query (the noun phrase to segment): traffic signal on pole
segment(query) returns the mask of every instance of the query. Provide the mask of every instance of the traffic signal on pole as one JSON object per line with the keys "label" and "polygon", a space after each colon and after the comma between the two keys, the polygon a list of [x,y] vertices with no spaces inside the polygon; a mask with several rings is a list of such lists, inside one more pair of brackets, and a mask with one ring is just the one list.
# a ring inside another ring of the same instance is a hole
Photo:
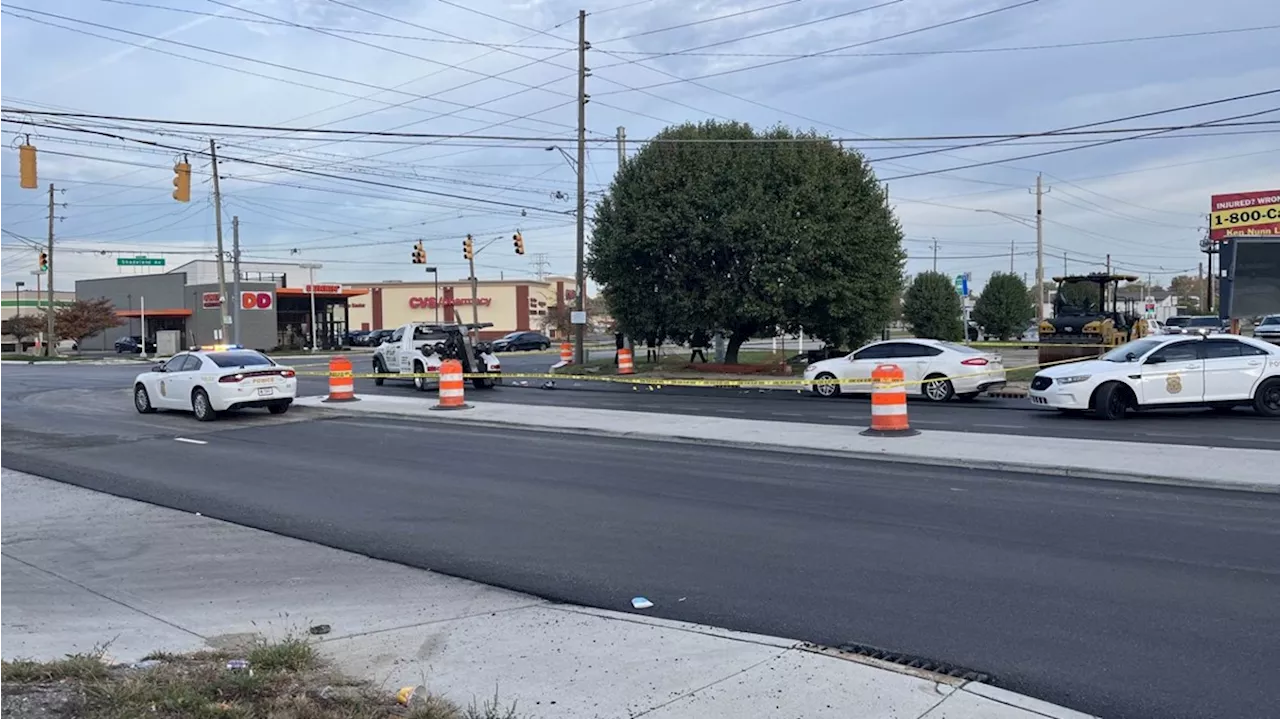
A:
{"label": "traffic signal on pole", "polygon": [[42,251],[39,254],[39,262],[38,266],[40,271],[48,271],[48,256],[46,252]]}
{"label": "traffic signal on pole", "polygon": [[184,158],[183,162],[175,164],[174,169],[175,175],[173,179],[174,190],[171,197],[180,202],[187,202],[190,200],[191,188],[191,166]]}
{"label": "traffic signal on pole", "polygon": [[425,249],[421,240],[414,245],[414,249],[412,253],[412,262],[415,264],[426,264],[427,259]]}
{"label": "traffic signal on pole", "polygon": [[474,243],[471,235],[469,234],[463,242],[464,254],[465,259],[469,260],[469,261],[474,259]]}
{"label": "traffic signal on pole", "polygon": [[25,143],[19,146],[20,156],[20,187],[24,189],[34,189],[38,187],[37,174],[37,157],[36,148],[28,143]]}
{"label": "traffic signal on pole", "polygon": [[516,255],[524,255],[525,253],[524,241],[521,232],[517,231],[513,236],[513,242]]}

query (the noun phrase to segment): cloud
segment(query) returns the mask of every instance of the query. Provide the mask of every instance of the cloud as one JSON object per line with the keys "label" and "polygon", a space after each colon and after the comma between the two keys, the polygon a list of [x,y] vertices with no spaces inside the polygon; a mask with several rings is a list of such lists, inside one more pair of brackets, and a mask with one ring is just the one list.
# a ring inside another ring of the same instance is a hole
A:
{"label": "cloud", "polygon": [[[305,139],[290,133],[144,126],[107,131],[147,138],[176,149],[152,148],[81,134],[39,130],[41,180],[67,190],[56,233],[91,254],[69,256],[65,277],[116,272],[110,251],[208,250],[215,241],[209,163],[199,153],[215,135],[223,156],[224,236],[237,215],[246,252],[262,259],[322,260],[327,278],[345,282],[418,277],[407,256],[414,240],[424,238],[431,263],[462,273],[461,238],[469,233],[495,243],[480,255],[483,276],[532,275],[533,267],[500,240],[519,227],[531,254],[546,253],[554,273],[572,273],[575,245],[573,218],[574,171],[550,145],[574,149],[577,4],[562,0],[444,4],[388,0],[348,3],[413,24],[400,23],[327,1],[243,0],[241,13],[213,4],[172,3],[169,11],[108,2],[26,1],[18,5],[150,34],[156,41],[55,21],[148,46],[135,48],[5,15],[5,106],[61,106],[106,114],[256,124],[538,137],[540,142],[401,140],[374,137]],[[609,52],[665,53],[719,42],[705,53],[803,54],[884,36],[1010,4],[993,0],[912,1],[741,41],[736,39],[849,11],[849,0],[813,0],[613,42],[617,38],[771,4],[668,0],[632,5],[619,0],[594,9],[587,22],[591,50],[587,126],[596,138],[625,126],[631,152],[667,123],[726,116],[764,127],[779,121],[844,137],[938,135],[1051,129],[1270,88],[1280,66],[1269,43],[1274,32],[1010,52],[927,54],[935,51],[1047,45],[1266,24],[1267,0],[1156,0],[1047,2],[850,51],[924,54],[794,60],[699,82],[720,93],[682,81],[644,93],[618,90],[767,62],[772,58],[674,55],[624,64]],[[911,272],[932,267],[932,243],[937,237],[940,269],[984,276],[1007,266],[1010,239],[1017,272],[1033,271],[1034,231],[987,209],[1029,218],[1036,172],[1048,176],[1046,241],[1087,263],[1103,263],[1108,253],[1137,267],[1194,266],[1197,218],[1211,194],[1269,184],[1280,135],[1252,134],[1136,141],[1024,160],[1004,159],[1064,146],[1013,143],[881,161],[931,143],[845,143],[865,152],[882,178],[994,160],[1000,164],[892,181],[890,191],[907,232]],[[4,227],[25,237],[45,234],[40,193],[17,190],[15,152],[2,155]],[[611,143],[590,145],[586,189],[600,193],[613,178],[617,150]],[[189,205],[170,200],[172,165],[181,150],[190,153],[198,184]],[[1280,105],[1271,98],[1141,121],[1202,120]],[[6,235],[2,268],[7,280],[33,260]],[[256,164],[246,160],[364,180],[347,182]],[[13,72],[19,59],[43,67],[41,75]],[[361,31],[333,36],[287,24]],[[211,48],[237,57],[180,47],[164,40]]]}

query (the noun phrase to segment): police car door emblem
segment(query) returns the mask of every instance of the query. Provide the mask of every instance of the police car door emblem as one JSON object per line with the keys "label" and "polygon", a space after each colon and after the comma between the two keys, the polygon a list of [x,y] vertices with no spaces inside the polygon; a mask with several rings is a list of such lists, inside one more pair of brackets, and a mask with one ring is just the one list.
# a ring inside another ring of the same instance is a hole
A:
{"label": "police car door emblem", "polygon": [[1166,387],[1169,394],[1179,394],[1183,389],[1180,375],[1176,374],[1171,374],[1167,376]]}

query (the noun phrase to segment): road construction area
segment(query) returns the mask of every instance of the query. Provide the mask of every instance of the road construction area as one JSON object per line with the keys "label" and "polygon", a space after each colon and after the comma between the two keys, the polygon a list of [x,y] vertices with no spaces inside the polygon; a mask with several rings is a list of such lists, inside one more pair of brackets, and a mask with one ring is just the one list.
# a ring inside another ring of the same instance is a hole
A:
{"label": "road construction area", "polygon": [[[643,621],[667,620],[861,651],[880,650],[982,678],[981,684],[1102,717],[1265,716],[1275,714],[1277,697],[1258,669],[1280,665],[1280,553],[1280,494],[1262,487],[1280,455],[1274,424],[1248,414],[1151,413],[1118,424],[1060,417],[1008,399],[910,407],[912,425],[922,432],[901,444],[786,451],[787,437],[857,437],[871,411],[866,399],[821,400],[804,393],[698,389],[504,387],[466,395],[481,415],[428,411],[436,395],[357,379],[357,403],[324,404],[325,379],[302,377],[298,406],[284,416],[249,410],[200,424],[184,413],[137,414],[129,402],[133,367],[5,366],[3,376],[3,467],[108,494],[526,594],[543,601],[613,611]],[[611,681],[643,684],[662,658],[626,665],[627,647],[614,647]],[[1211,482],[1236,475],[1254,482],[1225,492]],[[219,597],[192,592],[189,599],[217,606]],[[6,610],[19,590],[5,581]],[[29,553],[33,567],[58,561]],[[799,678],[782,693],[805,694]],[[579,652],[569,637],[556,651]],[[937,711],[932,716],[997,716]],[[280,598],[270,611],[290,610]],[[168,546],[156,538],[137,546]]]}

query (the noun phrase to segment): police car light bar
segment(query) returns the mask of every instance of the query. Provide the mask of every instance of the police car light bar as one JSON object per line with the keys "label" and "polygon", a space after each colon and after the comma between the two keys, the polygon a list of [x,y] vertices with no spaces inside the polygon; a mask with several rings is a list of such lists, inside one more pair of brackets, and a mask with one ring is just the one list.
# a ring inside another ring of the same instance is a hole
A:
{"label": "police car light bar", "polygon": [[191,347],[191,351],[224,351],[229,350],[244,349],[243,345],[235,344],[218,344],[220,345],[196,346]]}

